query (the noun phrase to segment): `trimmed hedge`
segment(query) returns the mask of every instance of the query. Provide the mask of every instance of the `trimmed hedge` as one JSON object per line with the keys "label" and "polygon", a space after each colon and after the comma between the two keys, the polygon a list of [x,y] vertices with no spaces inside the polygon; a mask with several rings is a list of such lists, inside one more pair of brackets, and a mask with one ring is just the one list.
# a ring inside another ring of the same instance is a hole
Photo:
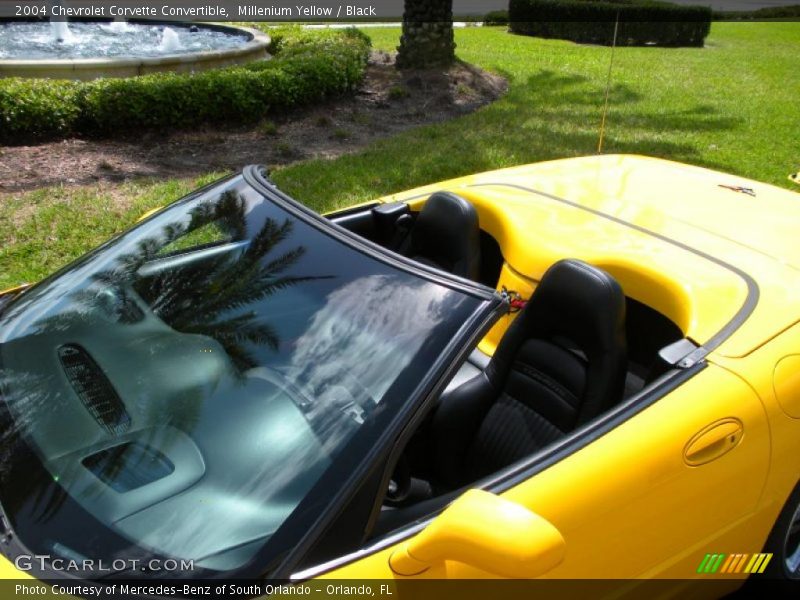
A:
{"label": "trimmed hedge", "polygon": [[509,22],[509,14],[508,10],[497,10],[489,12],[485,15],[484,20],[484,25],[507,25]]}
{"label": "trimmed hedge", "polygon": [[789,6],[767,7],[751,11],[714,11],[714,20],[720,20],[724,21],[731,20],[754,20],[758,21],[785,20],[793,20],[800,17],[800,5],[787,5]]}
{"label": "trimmed hedge", "polygon": [[0,79],[0,139],[5,141],[40,140],[79,134],[106,136],[126,131],[196,126],[208,123],[258,121],[270,112],[317,101],[350,91],[362,81],[369,54],[369,38],[355,30],[304,30],[296,28],[270,30],[272,60],[191,74],[163,73],[120,79],[102,79],[86,82],[18,78]]}
{"label": "trimmed hedge", "polygon": [[619,18],[617,46],[636,46],[651,45],[672,47],[685,46],[703,47],[704,39],[709,34],[712,11],[708,6],[683,6],[662,2],[642,0],[510,0],[509,10],[510,30],[515,33],[540,37],[563,39],[584,43],[611,45],[613,40],[614,22]]}

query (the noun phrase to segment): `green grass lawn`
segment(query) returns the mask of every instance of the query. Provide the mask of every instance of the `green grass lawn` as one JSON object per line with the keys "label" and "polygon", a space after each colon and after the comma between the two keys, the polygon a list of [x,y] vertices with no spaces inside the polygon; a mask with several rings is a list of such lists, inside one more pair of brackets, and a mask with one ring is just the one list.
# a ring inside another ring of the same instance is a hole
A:
{"label": "green grass lawn", "polygon": [[[523,163],[596,153],[610,49],[510,35],[500,28],[475,28],[456,31],[459,58],[504,75],[511,81],[508,94],[499,101],[463,118],[406,132],[374,143],[363,151],[333,160],[311,160],[276,171],[273,176],[283,189],[317,210],[328,210],[384,194],[459,175]],[[800,80],[797,73],[800,50],[800,23],[715,23],[704,49],[617,48],[615,57],[604,151],[646,154],[706,166],[794,189],[786,175],[800,167]],[[0,199],[0,287],[36,280],[133,222],[144,210],[176,198],[199,182],[178,180],[165,182],[144,181],[125,184],[111,191],[107,187],[50,188]],[[376,48],[393,50],[399,37],[399,29],[368,29]],[[122,206],[108,201],[111,193],[131,199]]]}

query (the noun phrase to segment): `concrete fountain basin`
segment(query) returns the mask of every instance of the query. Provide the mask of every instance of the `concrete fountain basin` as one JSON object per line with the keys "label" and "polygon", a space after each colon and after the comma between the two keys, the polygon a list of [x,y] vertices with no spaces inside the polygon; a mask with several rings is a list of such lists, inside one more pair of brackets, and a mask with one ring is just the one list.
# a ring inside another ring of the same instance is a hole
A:
{"label": "concrete fountain basin", "polygon": [[[134,48],[129,55],[55,58],[46,57],[26,58],[18,56],[8,57],[0,56],[0,77],[51,78],[56,79],[89,80],[104,77],[131,77],[150,73],[167,72],[189,73],[268,59],[267,48],[270,42],[269,36],[255,29],[210,23],[196,24],[170,22],[130,21],[131,27],[147,27],[158,28],[162,35],[157,50],[163,51],[157,56],[137,56]],[[192,31],[200,29],[234,36],[242,42],[228,47],[195,51],[190,48],[176,46],[176,30]],[[79,25],[56,20],[49,24],[53,44],[80,44],[80,38],[69,29],[79,29]],[[154,53],[154,47],[149,46],[146,53]],[[0,23],[1,29],[10,23]],[[31,23],[42,26],[45,22]],[[64,36],[70,36],[66,42]]]}

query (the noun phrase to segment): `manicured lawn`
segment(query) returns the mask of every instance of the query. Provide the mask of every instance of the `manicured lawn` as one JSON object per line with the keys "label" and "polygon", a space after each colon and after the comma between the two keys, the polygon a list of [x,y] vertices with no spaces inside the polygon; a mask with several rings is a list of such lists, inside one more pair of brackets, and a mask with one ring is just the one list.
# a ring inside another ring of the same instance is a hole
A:
{"label": "manicured lawn", "polygon": [[[610,49],[509,35],[499,28],[457,30],[458,54],[463,60],[506,75],[511,87],[505,98],[477,112],[454,121],[413,130],[375,143],[362,152],[332,160],[313,160],[278,170],[273,177],[287,192],[318,210],[328,210],[372,197],[463,174],[546,159],[591,154],[596,151]],[[715,23],[705,49],[617,48],[604,151],[646,154],[707,166],[790,188],[800,189],[785,178],[800,166],[800,80],[797,76],[797,59],[800,54],[800,23]],[[199,182],[183,181],[126,183],[119,187],[51,188],[0,199],[0,287],[39,278],[133,222],[145,210],[177,197]],[[376,47],[391,51],[397,43],[399,29],[369,29]],[[111,195],[130,198],[125,204],[110,201]]]}
{"label": "manicured lawn", "polygon": [[123,184],[113,189],[91,186],[75,188],[51,187],[9,197],[0,197],[0,290],[24,282],[34,282],[79,256],[127,227],[148,210],[184,195],[194,187],[207,183],[225,174],[217,173],[191,181],[177,180],[162,182],[133,182]]}
{"label": "manicured lawn", "polygon": [[[604,151],[646,154],[707,166],[792,188],[786,176],[800,165],[800,77],[796,76],[800,45],[800,24],[794,23],[714,24],[705,49],[617,48],[615,57]],[[464,60],[507,75],[511,82],[510,92],[502,100],[470,116],[449,123],[417,130],[381,142],[364,152],[332,162],[313,161],[284,170],[275,178],[301,200],[326,208],[452,176],[545,159],[596,153],[610,49],[511,35],[499,28],[458,30],[458,55]],[[389,50],[396,45],[397,30],[370,30],[375,46]]]}

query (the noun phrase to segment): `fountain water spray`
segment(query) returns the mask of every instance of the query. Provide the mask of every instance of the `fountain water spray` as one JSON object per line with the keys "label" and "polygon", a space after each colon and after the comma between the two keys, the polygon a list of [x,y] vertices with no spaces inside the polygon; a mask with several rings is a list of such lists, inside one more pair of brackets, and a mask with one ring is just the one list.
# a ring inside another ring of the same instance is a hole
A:
{"label": "fountain water spray", "polygon": [[174,52],[182,49],[182,45],[178,35],[172,28],[166,27],[163,32],[161,42],[159,46],[159,51],[164,52]]}
{"label": "fountain water spray", "polygon": [[51,35],[52,40],[59,43],[70,43],[74,42],[74,36],[70,30],[66,21],[50,21]]}
{"label": "fountain water spray", "polygon": [[[70,43],[74,41],[74,37],[65,20],[53,20],[52,16],[50,18],[50,23],[51,37],[52,41],[59,43]],[[54,7],[61,7],[61,0],[54,0],[51,4],[51,15],[55,13]]]}
{"label": "fountain water spray", "polygon": [[116,19],[103,28],[114,33],[121,33],[130,32],[132,28],[125,19],[118,18],[114,18]]}

